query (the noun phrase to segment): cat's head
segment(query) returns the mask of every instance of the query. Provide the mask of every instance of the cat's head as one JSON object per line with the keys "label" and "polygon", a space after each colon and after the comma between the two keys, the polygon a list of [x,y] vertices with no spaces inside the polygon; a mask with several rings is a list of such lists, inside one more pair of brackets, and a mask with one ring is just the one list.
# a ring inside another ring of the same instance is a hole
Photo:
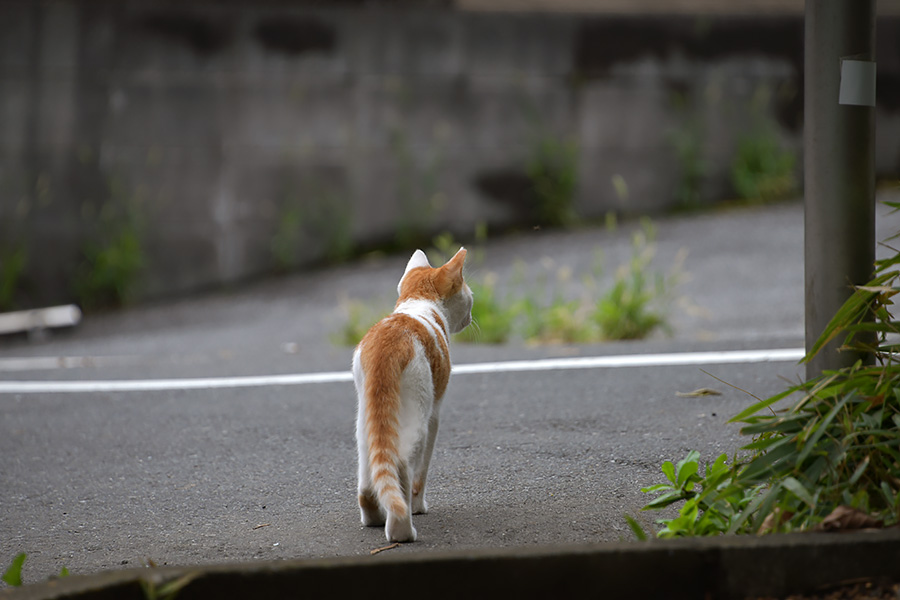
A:
{"label": "cat's head", "polygon": [[451,333],[456,333],[468,326],[471,321],[471,311],[473,303],[473,294],[463,277],[463,268],[467,251],[461,247],[457,254],[445,264],[436,268],[432,268],[424,252],[417,250],[412,256],[407,265],[403,276],[398,284],[399,303],[407,300],[420,299],[438,302],[443,306],[450,321],[448,325]]}

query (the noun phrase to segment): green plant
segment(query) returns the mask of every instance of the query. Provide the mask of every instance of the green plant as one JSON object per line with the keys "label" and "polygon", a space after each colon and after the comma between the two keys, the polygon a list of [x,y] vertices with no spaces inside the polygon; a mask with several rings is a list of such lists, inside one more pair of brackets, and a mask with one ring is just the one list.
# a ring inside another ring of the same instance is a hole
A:
{"label": "green plant", "polygon": [[[497,276],[490,272],[482,276],[467,276],[467,282],[474,292],[473,324],[455,338],[460,341],[479,343],[504,343],[516,335],[530,343],[585,343],[606,340],[642,338],[666,326],[665,312],[668,298],[678,278],[678,264],[667,274],[652,271],[651,264],[654,253],[652,224],[647,220],[632,239],[632,257],[629,263],[618,271],[613,287],[604,295],[597,297],[597,280],[602,273],[602,253],[597,252],[592,272],[581,277],[582,290],[576,298],[570,291],[576,274],[567,266],[558,267],[548,258],[528,268],[520,261],[504,295],[499,294]],[[358,302],[345,303],[347,318],[342,328],[332,339],[335,343],[353,346],[376,320],[372,314],[366,315],[365,305]],[[459,249],[459,245],[448,232],[437,236],[428,252],[431,264],[441,264]],[[477,246],[471,250],[475,266],[483,262],[483,250]],[[476,240],[483,241],[487,235],[481,225],[476,231]]]}
{"label": "green plant", "polygon": [[489,274],[483,280],[469,282],[475,300],[473,304],[471,325],[454,337],[459,341],[473,343],[498,344],[507,342],[512,333],[516,313],[496,298],[496,276]]}
{"label": "green plant", "polygon": [[535,200],[536,216],[541,224],[552,226],[570,226],[575,220],[574,200],[577,188],[577,173],[578,151],[574,141],[546,136],[542,136],[537,141],[526,165],[526,173],[530,181]]}
{"label": "green plant", "polygon": [[451,232],[446,231],[439,234],[432,239],[432,246],[426,252],[429,262],[432,266],[440,265],[446,263],[459,249],[462,245],[455,238]]}
{"label": "green plant", "polygon": [[27,262],[27,256],[24,248],[20,246],[0,252],[0,312],[14,309],[16,302],[16,296],[22,287],[23,275]]}
{"label": "green plant", "polygon": [[754,201],[771,201],[790,197],[797,193],[797,184],[795,176],[796,157],[794,153],[781,147],[772,126],[760,126],[753,132],[742,137],[738,142],[736,155],[731,166],[731,181],[736,192],[742,199]]}
{"label": "green plant", "polygon": [[[659,493],[657,497],[645,506],[643,510],[659,510],[677,502],[683,502],[677,517],[660,519],[656,522],[664,526],[656,535],[660,538],[719,535],[729,532],[735,527],[744,509],[759,493],[761,486],[743,488],[730,485],[734,467],[728,467],[726,454],[721,454],[713,463],[707,464],[701,476],[698,451],[690,451],[686,457],[674,465],[669,461],[664,462],[661,469],[669,482],[642,488],[643,493]],[[630,520],[629,524],[634,531],[635,525]]]}
{"label": "green plant", "polygon": [[525,296],[514,305],[514,309],[521,319],[521,334],[524,339],[532,343],[584,343],[596,340],[596,332],[585,317],[587,306],[579,300],[565,300],[559,295],[547,305],[541,304],[531,297]]}
{"label": "green plant", "polygon": [[341,304],[346,317],[341,328],[330,337],[333,344],[341,346],[356,346],[367,331],[385,315],[377,312],[368,303],[358,300],[343,300]]}
{"label": "green plant", "polygon": [[651,271],[650,266],[655,254],[655,246],[651,243],[655,233],[649,221],[645,221],[642,230],[634,234],[632,241],[632,256],[629,262],[618,269],[613,287],[599,299],[592,317],[600,331],[600,337],[611,340],[642,339],[658,328],[666,327],[664,305],[678,278],[678,270],[666,274]]}
{"label": "green plant", "polygon": [[139,582],[145,598],[148,600],[175,600],[181,591],[200,576],[200,572],[190,572],[179,577],[158,582],[154,580],[145,578],[140,579]]}
{"label": "green plant", "polygon": [[[743,423],[742,433],[755,438],[743,448],[751,453],[731,466],[724,479],[698,478],[692,484],[717,490],[707,496],[707,506],[696,505],[698,517],[714,503],[724,501],[734,509],[725,526],[713,530],[734,533],[793,531],[824,527],[828,522],[851,518],[871,526],[888,526],[900,522],[900,378],[899,346],[893,339],[900,331],[900,326],[891,313],[892,299],[900,290],[900,250],[893,255],[876,263],[875,277],[865,286],[858,286],[827,327],[804,360],[810,360],[831,340],[844,335],[844,350],[873,356],[874,365],[858,361],[852,366],[827,372],[766,399],[754,403],[729,421]],[[689,490],[673,495],[667,487],[651,486],[647,491],[664,494],[644,507],[652,510],[671,501],[685,500],[681,513],[693,514],[686,504],[694,499]],[[682,527],[684,534],[705,535],[707,529]],[[774,411],[791,397],[797,398],[789,408]]]}
{"label": "green plant", "polygon": [[[8,585],[12,587],[19,587],[23,585],[22,572],[27,556],[26,552],[16,555],[0,579]],[[64,577],[69,575],[69,570],[64,566],[57,577]]]}
{"label": "green plant", "polygon": [[703,155],[703,135],[699,126],[691,122],[670,135],[670,142],[675,152],[680,169],[680,176],[675,192],[676,205],[681,209],[692,210],[698,208],[702,203],[702,184],[709,170],[708,164]]}
{"label": "green plant", "polygon": [[303,252],[311,248],[321,251],[325,259],[331,262],[342,262],[354,254],[354,243],[352,236],[352,212],[345,195],[313,178],[298,188],[291,182],[284,183],[283,199],[274,234],[270,243],[271,253],[278,267],[283,270],[289,270],[297,266],[303,258]]}
{"label": "green plant", "polygon": [[136,211],[130,207],[122,207],[110,202],[100,212],[98,233],[95,239],[87,241],[82,248],[82,260],[77,269],[74,284],[74,292],[82,307],[88,309],[120,305],[128,302],[134,291],[138,276],[145,263]]}
{"label": "green plant", "polygon": [[397,196],[401,216],[397,226],[396,242],[399,247],[406,248],[413,247],[420,242],[424,232],[431,227],[431,222],[434,216],[444,205],[446,199],[440,190],[439,173],[441,162],[439,150],[435,149],[429,154],[413,147],[405,133],[399,128],[392,131],[390,138],[390,149],[396,171]]}
{"label": "green plant", "polygon": [[27,556],[25,553],[19,553],[13,560],[0,579],[10,586],[15,587],[21,586],[23,584],[21,575],[23,566]]}
{"label": "green plant", "polygon": [[679,170],[679,178],[675,191],[676,206],[687,211],[697,209],[702,203],[702,185],[709,172],[709,165],[704,156],[706,133],[701,120],[697,116],[690,114],[688,101],[683,94],[675,94],[672,99],[673,107],[679,116],[678,125],[668,132],[667,139],[674,153]]}
{"label": "green plant", "polygon": [[[434,266],[444,264],[453,257],[460,248],[467,245],[458,241],[451,232],[445,231],[432,238],[431,245],[426,251],[430,264]],[[488,227],[485,222],[480,221],[475,224],[473,235],[471,239],[471,244],[467,246],[468,253],[466,259],[466,270],[477,269],[484,263],[484,251],[483,244],[487,241]]]}
{"label": "green plant", "polygon": [[277,224],[277,229],[271,241],[271,250],[279,269],[287,270],[295,266],[298,261],[298,256],[303,238],[302,226],[303,220],[299,206],[291,204],[282,208]]}

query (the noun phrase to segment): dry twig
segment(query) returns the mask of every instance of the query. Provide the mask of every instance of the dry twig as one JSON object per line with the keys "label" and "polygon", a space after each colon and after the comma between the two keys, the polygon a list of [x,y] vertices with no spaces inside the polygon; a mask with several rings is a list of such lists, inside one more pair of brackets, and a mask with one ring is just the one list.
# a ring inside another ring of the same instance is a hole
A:
{"label": "dry twig", "polygon": [[370,551],[370,555],[375,555],[381,552],[389,550],[396,548],[400,546],[400,543],[393,543],[391,545],[379,548],[374,549]]}

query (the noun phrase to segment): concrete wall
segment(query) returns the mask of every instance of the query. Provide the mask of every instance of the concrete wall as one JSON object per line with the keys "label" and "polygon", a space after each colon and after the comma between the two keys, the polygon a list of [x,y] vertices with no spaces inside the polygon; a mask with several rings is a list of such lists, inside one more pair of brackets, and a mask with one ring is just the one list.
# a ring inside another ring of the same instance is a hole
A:
{"label": "concrete wall", "polygon": [[[802,17],[743,19],[692,17],[579,18],[575,15],[498,15],[465,13],[438,6],[397,5],[288,3],[276,1],[168,2],[153,0],[3,0],[0,4],[0,261],[23,248],[27,265],[15,298],[21,306],[71,300],[75,282],[88,276],[83,257],[132,231],[138,236],[144,264],[133,293],[138,299],[189,291],[340,256],[352,246],[378,244],[448,229],[465,234],[480,220],[500,226],[537,222],[527,166],[540,144],[574,142],[578,213],[589,218],[617,212],[658,212],[676,206],[686,167],[702,165],[701,204],[733,196],[728,173],[739,136],[766,126],[787,147],[800,150],[802,115]],[[894,89],[900,69],[896,38],[880,34],[879,103],[887,80],[888,101],[879,113],[879,170],[886,175],[900,172],[900,146],[896,143],[900,120]],[[698,147],[697,159],[678,157],[678,144]]]}

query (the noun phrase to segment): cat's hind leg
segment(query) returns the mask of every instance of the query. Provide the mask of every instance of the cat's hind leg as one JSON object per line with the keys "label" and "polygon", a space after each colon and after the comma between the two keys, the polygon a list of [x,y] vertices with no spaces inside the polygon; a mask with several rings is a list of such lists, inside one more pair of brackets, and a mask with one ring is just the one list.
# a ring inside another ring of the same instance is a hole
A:
{"label": "cat's hind leg", "polygon": [[424,514],[428,512],[428,505],[425,496],[425,490],[427,475],[434,446],[439,422],[437,411],[434,411],[429,420],[427,433],[420,450],[419,456],[417,458],[412,483],[411,505],[413,514]]}
{"label": "cat's hind leg", "polygon": [[384,525],[386,521],[384,512],[379,503],[376,495],[373,489],[364,489],[359,491],[358,498],[362,524],[368,527],[379,527]]}
{"label": "cat's hind leg", "polygon": [[385,528],[385,534],[389,542],[414,542],[417,538],[417,533],[412,523],[412,511],[410,510],[411,486],[409,467],[404,464],[398,470],[402,496],[406,499],[405,506],[390,507],[387,511],[387,520]]}
{"label": "cat's hind leg", "polygon": [[378,500],[376,492],[371,479],[370,468],[364,438],[360,438],[358,453],[358,502],[363,525],[370,527],[379,527],[384,525],[386,521],[385,513]]}
{"label": "cat's hind leg", "polygon": [[414,515],[423,515],[428,512],[428,503],[425,499],[425,482],[428,477],[428,467],[431,462],[431,456],[434,451],[434,441],[437,436],[438,422],[438,417],[437,410],[435,410],[428,421],[428,432],[423,442],[418,460],[416,462],[416,467],[412,483],[412,510]]}

